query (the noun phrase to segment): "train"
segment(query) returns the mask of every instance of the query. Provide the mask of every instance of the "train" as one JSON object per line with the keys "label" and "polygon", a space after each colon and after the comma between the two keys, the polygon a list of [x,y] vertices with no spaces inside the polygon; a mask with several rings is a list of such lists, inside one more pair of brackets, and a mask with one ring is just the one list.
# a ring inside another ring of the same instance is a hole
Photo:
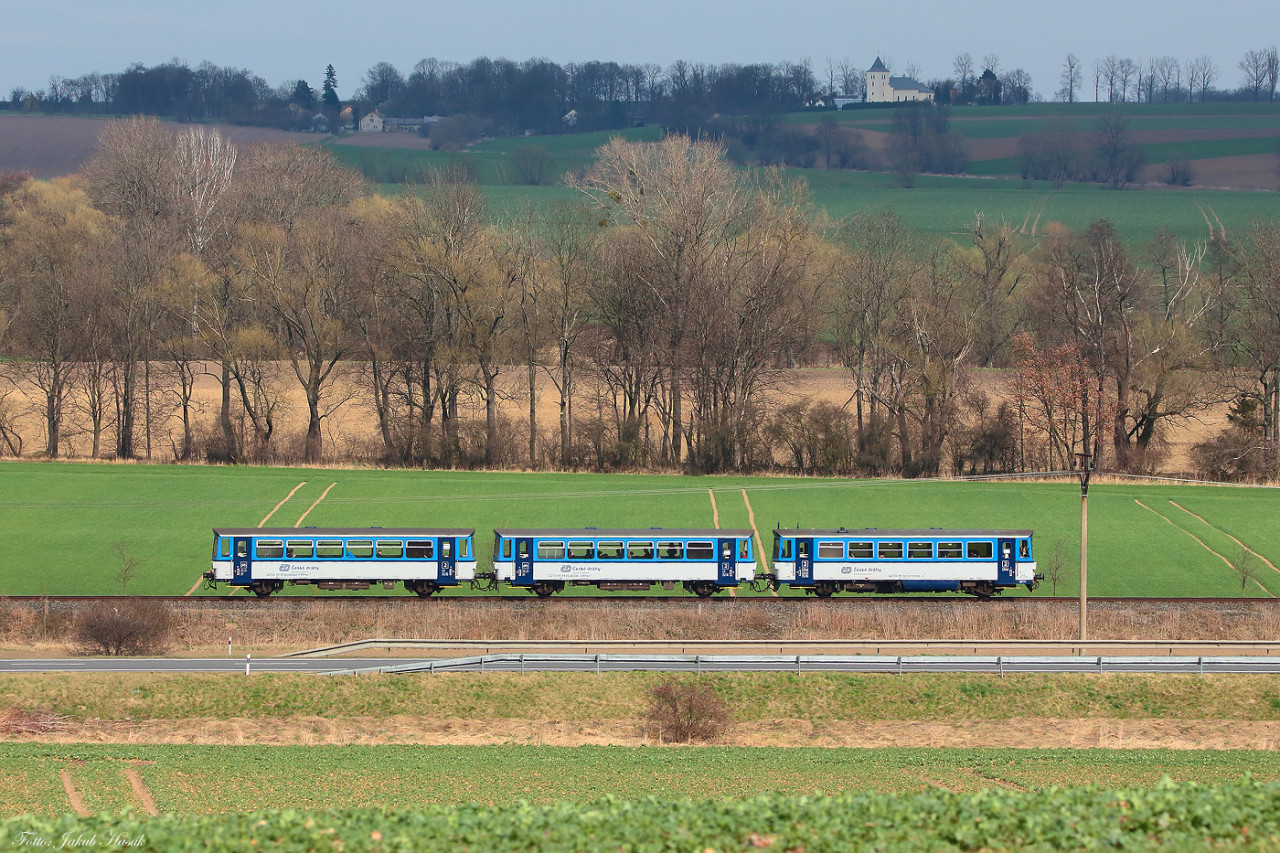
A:
{"label": "train", "polygon": [[1032,591],[1044,576],[1037,574],[1030,529],[774,529],[767,572],[758,573],[756,531],[743,529],[583,528],[495,528],[491,571],[479,573],[474,528],[215,528],[211,569],[202,576],[211,589],[220,583],[249,590],[263,599],[289,585],[311,585],[326,590],[394,589],[398,585],[422,598],[465,584],[482,590],[523,589],[544,599],[571,586],[591,586],[605,592],[680,588],[703,598],[746,585],[755,590],[790,588],[824,599],[839,593],[955,592],[986,598],[1020,586]]}

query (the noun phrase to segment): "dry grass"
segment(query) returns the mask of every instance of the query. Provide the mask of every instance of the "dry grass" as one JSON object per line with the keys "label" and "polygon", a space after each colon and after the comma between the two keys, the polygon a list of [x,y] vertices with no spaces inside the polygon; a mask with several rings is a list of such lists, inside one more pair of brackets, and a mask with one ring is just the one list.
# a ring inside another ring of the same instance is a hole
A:
{"label": "dry grass", "polygon": [[[273,654],[364,639],[553,640],[607,641],[612,640],[960,640],[989,639],[1056,640],[1076,637],[1079,614],[1073,601],[807,601],[802,604],[773,601],[704,604],[688,601],[630,603],[587,600],[497,602],[462,600],[422,602],[414,600],[361,603],[319,600],[233,610],[194,605],[173,605],[169,648],[182,655],[224,650],[230,635],[237,650]],[[1261,601],[1242,600],[1238,603],[1093,602],[1090,609],[1090,638],[1096,640],[1251,640],[1280,638],[1280,609]],[[66,613],[46,622],[39,602],[0,602],[0,645],[27,653],[60,651],[74,640]]]}

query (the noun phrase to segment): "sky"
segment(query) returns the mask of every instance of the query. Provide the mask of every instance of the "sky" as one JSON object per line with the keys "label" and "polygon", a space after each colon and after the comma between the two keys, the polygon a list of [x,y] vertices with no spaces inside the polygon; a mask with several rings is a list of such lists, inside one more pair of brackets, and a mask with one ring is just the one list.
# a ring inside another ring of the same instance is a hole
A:
{"label": "sky", "polygon": [[428,0],[166,0],[2,0],[0,8],[0,98],[16,87],[43,90],[53,75],[71,78],[92,72],[120,72],[135,62],[150,66],[177,58],[194,67],[203,62],[251,70],[273,86],[303,78],[318,90],[326,64],[336,67],[340,97],[350,97],[373,64],[386,61],[407,76],[418,61],[428,57],[464,63],[481,56],[522,61],[536,56],[561,64],[594,60],[667,65],[678,59],[716,64],[809,60],[820,81],[830,60],[847,60],[865,70],[880,55],[899,73],[914,63],[924,80],[951,76],[954,57],[969,52],[980,71],[984,56],[996,55],[1002,72],[1021,67],[1032,75],[1033,90],[1050,99],[1058,88],[1064,56],[1073,52],[1088,71],[1093,62],[1112,54],[1137,60],[1167,55],[1186,61],[1207,54],[1218,66],[1218,89],[1240,86],[1239,60],[1247,50],[1269,47],[1280,41],[1280,8],[1271,0],[1141,0],[1076,0],[1052,4],[1039,0],[917,0],[913,3],[755,0],[479,0],[475,2]]}

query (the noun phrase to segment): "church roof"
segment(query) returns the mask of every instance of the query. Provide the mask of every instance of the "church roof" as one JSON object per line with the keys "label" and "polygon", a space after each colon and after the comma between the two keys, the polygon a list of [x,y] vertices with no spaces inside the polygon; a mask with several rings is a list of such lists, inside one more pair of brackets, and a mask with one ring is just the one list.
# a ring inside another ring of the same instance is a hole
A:
{"label": "church roof", "polygon": [[868,73],[875,72],[887,72],[888,70],[878,55],[872,67],[868,69]]}

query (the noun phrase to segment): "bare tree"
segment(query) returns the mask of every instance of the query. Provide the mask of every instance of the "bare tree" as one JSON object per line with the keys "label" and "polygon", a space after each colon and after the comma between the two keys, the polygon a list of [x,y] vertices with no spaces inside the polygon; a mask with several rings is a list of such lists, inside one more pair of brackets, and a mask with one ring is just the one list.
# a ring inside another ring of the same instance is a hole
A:
{"label": "bare tree", "polygon": [[975,78],[974,58],[967,52],[956,56],[953,65],[953,71],[962,94],[962,99],[968,86],[972,84]]}
{"label": "bare tree", "polygon": [[1259,49],[1247,51],[1237,65],[1244,75],[1242,88],[1251,91],[1253,101],[1257,102],[1260,100],[1267,83],[1267,51]]}
{"label": "bare tree", "polygon": [[573,183],[602,209],[635,229],[639,237],[635,248],[644,253],[635,258],[635,268],[641,283],[660,301],[665,313],[662,323],[668,337],[665,370],[670,398],[666,457],[675,464],[684,458],[683,364],[681,357],[686,335],[691,329],[692,306],[712,275],[719,247],[733,235],[745,210],[745,197],[720,145],[709,141],[671,135],[657,144],[635,144],[616,139],[599,149],[596,163],[586,175]]}
{"label": "bare tree", "polygon": [[1061,87],[1058,93],[1058,99],[1071,103],[1076,102],[1076,94],[1081,85],[1082,73],[1080,60],[1075,54],[1068,54],[1064,60],[1062,72],[1060,76]]}
{"label": "bare tree", "polygon": [[1187,62],[1186,73],[1189,99],[1194,100],[1197,91],[1199,95],[1199,102],[1205,102],[1208,92],[1212,87],[1218,76],[1218,70],[1213,60],[1207,56],[1201,56]]}

